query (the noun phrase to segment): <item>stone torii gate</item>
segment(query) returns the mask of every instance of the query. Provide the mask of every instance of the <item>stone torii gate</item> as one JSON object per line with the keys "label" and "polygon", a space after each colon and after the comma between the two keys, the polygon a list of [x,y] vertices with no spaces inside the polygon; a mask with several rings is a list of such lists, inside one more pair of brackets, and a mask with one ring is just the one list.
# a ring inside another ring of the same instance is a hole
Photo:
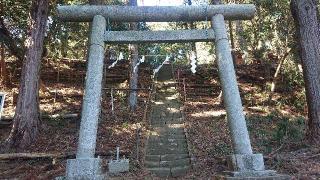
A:
{"label": "stone torii gate", "polygon": [[[242,106],[234,68],[231,53],[227,32],[225,25],[225,20],[247,20],[253,18],[255,11],[255,6],[250,4],[242,5],[232,5],[187,6],[149,6],[141,7],[119,6],[91,6],[87,5],[71,6],[58,6],[58,17],[63,21],[84,22],[92,22],[87,73],[78,146],[76,158],[67,160],[66,175],[66,179],[104,179],[107,177],[102,174],[101,167],[102,160],[94,157],[95,153],[99,112],[100,114],[101,86],[103,71],[103,64],[105,43],[148,43],[155,42],[159,43],[168,42],[182,42],[211,41],[215,43],[216,47],[216,53],[218,60],[219,75],[222,87],[229,128],[231,135],[234,154],[229,157],[229,161],[230,171],[228,175],[236,177],[260,176],[265,178],[270,176],[274,177],[277,172],[270,170],[265,170],[264,162],[262,154],[253,154]],[[204,21],[211,18],[212,25],[212,29],[202,30],[155,31],[106,31],[106,18],[108,21],[127,22],[162,22],[185,21]]]}

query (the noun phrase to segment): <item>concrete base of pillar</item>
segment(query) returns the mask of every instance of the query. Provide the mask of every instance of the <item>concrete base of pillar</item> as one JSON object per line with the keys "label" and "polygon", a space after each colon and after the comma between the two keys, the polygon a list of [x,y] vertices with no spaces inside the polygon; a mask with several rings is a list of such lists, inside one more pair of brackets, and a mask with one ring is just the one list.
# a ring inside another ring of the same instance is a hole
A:
{"label": "concrete base of pillar", "polygon": [[287,175],[282,175],[278,174],[272,175],[267,175],[267,171],[266,173],[265,171],[264,176],[253,176],[239,177],[226,175],[216,176],[215,179],[218,180],[291,180],[291,177]]}
{"label": "concrete base of pillar", "polygon": [[223,175],[219,176],[216,176],[216,179],[239,180],[289,180],[291,176],[277,174],[276,171],[270,170],[265,170],[263,155],[261,154],[233,154],[235,155],[228,156],[227,159],[228,163],[229,171],[225,171]]}
{"label": "concrete base of pillar", "polygon": [[85,179],[102,180],[107,179],[107,176],[102,174],[102,168],[101,170],[102,160],[99,158],[89,158],[85,159],[80,158],[76,159],[71,159],[67,160],[66,171],[66,175],[65,179],[80,180]]}
{"label": "concrete base of pillar", "polygon": [[263,155],[261,154],[235,154],[227,157],[227,161],[228,167],[230,171],[237,171],[241,172],[250,171],[264,171],[265,169]]}

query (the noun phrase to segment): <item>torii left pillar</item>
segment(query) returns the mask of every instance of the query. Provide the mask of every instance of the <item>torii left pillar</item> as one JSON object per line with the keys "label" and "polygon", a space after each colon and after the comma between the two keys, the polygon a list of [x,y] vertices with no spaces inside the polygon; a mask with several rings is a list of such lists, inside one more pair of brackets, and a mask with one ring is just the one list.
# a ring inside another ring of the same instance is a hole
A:
{"label": "torii left pillar", "polygon": [[104,40],[104,35],[106,28],[106,21],[104,17],[100,15],[96,15],[93,19],[91,32],[90,39],[90,45],[87,71],[86,78],[85,92],[84,97],[82,111],[82,115],[79,136],[78,146],[77,150],[76,159],[70,159],[67,161],[66,172],[66,179],[106,179],[105,175],[102,174],[101,167],[102,162],[100,158],[95,158],[96,139],[97,137],[98,121],[100,113],[101,101],[101,91],[103,72],[104,48],[105,45]]}

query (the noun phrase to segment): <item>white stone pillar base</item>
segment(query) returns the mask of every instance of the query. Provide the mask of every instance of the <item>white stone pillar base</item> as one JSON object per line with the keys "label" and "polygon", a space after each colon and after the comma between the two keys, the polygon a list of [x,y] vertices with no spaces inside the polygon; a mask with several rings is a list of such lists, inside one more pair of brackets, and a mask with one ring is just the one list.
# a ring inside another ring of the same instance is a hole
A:
{"label": "white stone pillar base", "polygon": [[227,157],[227,161],[229,170],[224,172],[224,178],[222,179],[262,179],[266,180],[270,179],[275,180],[289,180],[291,176],[277,174],[276,171],[272,170],[265,170],[263,155],[261,154],[235,154]]}
{"label": "white stone pillar base", "polygon": [[289,180],[293,179],[291,177],[287,175],[277,174],[272,174],[274,173],[270,170],[265,170],[267,171],[256,172],[258,171],[252,172],[245,172],[247,173],[241,172],[231,172],[228,174],[221,176],[215,176],[215,179],[218,180]]}
{"label": "white stone pillar base", "polygon": [[261,154],[235,154],[227,157],[228,167],[230,170],[235,171],[264,171],[265,169],[263,155]]}

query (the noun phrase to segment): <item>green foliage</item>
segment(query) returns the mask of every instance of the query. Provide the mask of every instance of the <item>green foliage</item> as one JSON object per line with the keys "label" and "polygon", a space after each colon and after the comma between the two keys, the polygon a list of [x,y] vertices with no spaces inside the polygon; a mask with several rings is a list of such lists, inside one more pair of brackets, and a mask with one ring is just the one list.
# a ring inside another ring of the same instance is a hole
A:
{"label": "green foliage", "polygon": [[[23,48],[24,48],[24,44],[22,43],[26,40],[27,36],[28,25],[28,19],[30,11],[31,5],[31,1],[17,0],[4,0],[6,1],[1,1],[1,6],[2,10],[0,10],[0,15],[1,17],[4,21],[5,27],[10,31],[11,35],[11,36],[15,41],[18,47]],[[0,41],[2,41],[1,37]]]}
{"label": "green foliage", "polygon": [[287,84],[290,89],[291,90],[292,90],[297,87],[304,87],[304,83],[303,74],[299,69],[299,68],[293,61],[287,63],[287,67],[283,72],[283,76],[287,82],[286,84]]}
{"label": "green foliage", "polygon": [[281,143],[282,143],[285,141],[300,141],[303,139],[304,135],[304,121],[305,121],[303,117],[299,117],[294,119],[289,119],[288,117],[284,117],[278,121],[276,125],[276,129],[273,133],[273,139],[278,142]]}
{"label": "green foliage", "polygon": [[255,140],[255,145],[262,151],[266,153],[270,153],[274,147],[277,147],[285,143],[301,143],[304,137],[305,127],[305,117],[291,117],[283,115],[278,112],[274,111],[265,116],[251,116],[247,117],[248,124],[248,129],[251,135]]}
{"label": "green foliage", "polygon": [[122,128],[126,128],[125,129],[129,128],[129,123],[127,122],[125,122],[122,124]]}
{"label": "green foliage", "polygon": [[65,127],[67,123],[67,120],[62,118],[63,117],[59,117],[51,118],[50,117],[46,119],[46,124],[50,126],[57,127]]}
{"label": "green foliage", "polygon": [[248,3],[254,3],[257,7],[257,11],[256,15],[254,19],[244,25],[244,30],[243,34],[242,34],[248,43],[250,50],[255,58],[260,59],[264,57],[264,53],[268,52],[272,52],[280,56],[286,52],[288,48],[292,47],[296,43],[292,35],[294,32],[294,27],[293,20],[291,16],[289,3],[291,2],[287,0],[280,0],[276,1],[270,0],[253,0]]}

